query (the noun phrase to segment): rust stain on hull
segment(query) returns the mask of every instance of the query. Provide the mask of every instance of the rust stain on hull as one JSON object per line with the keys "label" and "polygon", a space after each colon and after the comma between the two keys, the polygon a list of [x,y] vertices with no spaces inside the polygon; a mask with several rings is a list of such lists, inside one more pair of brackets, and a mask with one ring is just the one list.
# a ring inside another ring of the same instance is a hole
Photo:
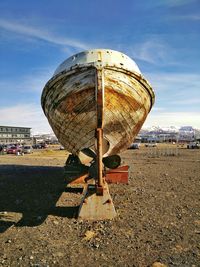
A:
{"label": "rust stain on hull", "polygon": [[95,111],[95,105],[92,105],[91,101],[87,101],[87,104],[83,110],[83,101],[86,101],[93,93],[94,95],[94,88],[89,88],[76,93],[72,93],[66,96],[63,100],[58,107],[59,112],[66,114],[67,113],[71,114],[71,113],[75,114],[79,114],[84,112],[88,112]]}

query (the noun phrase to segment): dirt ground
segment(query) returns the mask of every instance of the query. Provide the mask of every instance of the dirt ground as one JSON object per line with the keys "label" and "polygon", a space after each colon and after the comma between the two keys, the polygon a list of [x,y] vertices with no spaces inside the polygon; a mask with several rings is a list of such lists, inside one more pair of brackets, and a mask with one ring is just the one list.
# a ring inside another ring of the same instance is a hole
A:
{"label": "dirt ground", "polygon": [[99,221],[93,222],[77,220],[75,216],[82,197],[81,188],[67,188],[63,178],[63,166],[66,160],[66,151],[36,151],[31,155],[20,156],[10,155],[0,155],[0,266],[33,266],[37,267],[58,266],[105,266],[128,266],[143,267],[152,266],[154,262],[159,262],[167,266],[196,267],[200,266],[200,150],[162,146],[157,148],[142,148],[138,150],[129,150],[121,155],[124,164],[130,164],[129,184],[109,184],[110,192],[118,215],[113,221]]}

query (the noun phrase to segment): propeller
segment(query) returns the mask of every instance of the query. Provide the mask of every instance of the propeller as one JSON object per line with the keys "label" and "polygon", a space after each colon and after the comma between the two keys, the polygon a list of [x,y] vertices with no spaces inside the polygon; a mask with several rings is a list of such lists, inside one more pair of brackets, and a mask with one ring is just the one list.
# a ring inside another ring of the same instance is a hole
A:
{"label": "propeller", "polygon": [[[110,155],[112,156],[103,157],[102,161],[105,167],[109,168],[110,169],[114,169],[120,166],[121,162],[121,159],[119,155]],[[97,157],[95,152],[91,149],[89,148],[85,148],[80,151],[85,154],[87,156],[92,158],[95,163],[96,161],[96,157]]]}

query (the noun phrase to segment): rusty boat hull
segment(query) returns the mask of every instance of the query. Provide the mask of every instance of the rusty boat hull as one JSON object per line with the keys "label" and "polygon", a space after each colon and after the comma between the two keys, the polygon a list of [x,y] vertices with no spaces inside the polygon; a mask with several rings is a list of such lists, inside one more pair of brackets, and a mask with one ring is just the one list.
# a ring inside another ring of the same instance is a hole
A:
{"label": "rusty boat hull", "polygon": [[101,126],[103,130],[103,137],[106,144],[104,154],[109,155],[117,154],[128,148],[140,130],[154,102],[154,92],[150,85],[142,75],[134,61],[125,55],[117,51],[97,49],[83,52],[71,57],[60,65],[53,76],[45,86],[42,95],[41,101],[44,112],[52,128],[60,143],[72,154],[78,154],[82,149],[89,148],[95,150],[95,132],[98,127],[99,121],[101,117]]}

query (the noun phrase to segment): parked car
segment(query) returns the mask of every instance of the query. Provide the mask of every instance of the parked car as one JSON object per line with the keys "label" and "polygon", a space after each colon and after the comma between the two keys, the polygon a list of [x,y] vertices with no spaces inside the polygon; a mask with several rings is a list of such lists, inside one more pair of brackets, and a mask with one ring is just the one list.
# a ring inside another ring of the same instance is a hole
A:
{"label": "parked car", "polygon": [[45,143],[41,143],[40,146],[41,144],[41,148],[44,148],[42,149],[47,148],[48,148],[48,145]]}
{"label": "parked car", "polygon": [[199,149],[200,148],[200,144],[197,142],[190,142],[187,146],[188,149]]}
{"label": "parked car", "polygon": [[61,145],[59,149],[62,150],[66,149],[64,147],[64,146]]}
{"label": "parked car", "polygon": [[23,153],[25,154],[29,154],[33,153],[33,150],[31,146],[24,146],[22,150]]}
{"label": "parked car", "polygon": [[48,147],[49,146],[45,143],[37,143],[39,144],[35,144],[31,147],[34,149],[44,149]]}
{"label": "parked car", "polygon": [[16,154],[17,152],[21,152],[22,150],[20,147],[16,146],[10,146],[12,147],[8,147],[7,150],[7,154]]}
{"label": "parked car", "polygon": [[145,147],[157,147],[157,143],[153,142],[151,143],[147,143],[146,142]]}
{"label": "parked car", "polygon": [[32,145],[32,148],[35,149],[41,149],[41,147],[42,149],[41,144],[36,144]]}
{"label": "parked car", "polygon": [[132,145],[128,148],[131,149],[139,149],[140,144],[138,143],[135,143],[131,144]]}

